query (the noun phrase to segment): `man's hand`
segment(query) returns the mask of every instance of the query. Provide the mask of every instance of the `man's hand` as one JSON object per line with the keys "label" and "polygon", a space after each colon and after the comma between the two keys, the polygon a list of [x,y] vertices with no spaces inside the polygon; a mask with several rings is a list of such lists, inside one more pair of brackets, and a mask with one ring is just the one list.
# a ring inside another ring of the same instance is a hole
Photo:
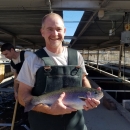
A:
{"label": "man's hand", "polygon": [[18,100],[18,93],[19,83],[15,78],[14,83],[14,94],[15,100]]}
{"label": "man's hand", "polygon": [[18,100],[18,94],[19,93],[15,92],[14,93],[15,100]]}
{"label": "man's hand", "polygon": [[[87,105],[82,106],[84,107],[84,111],[85,109],[86,111],[90,109],[96,108],[100,103],[100,101],[93,98],[91,99],[92,98],[87,98],[86,102],[85,100],[86,104]],[[99,87],[96,89],[101,90],[101,88]]]}
{"label": "man's hand", "polygon": [[60,96],[58,100],[52,105],[51,104],[50,110],[50,114],[55,115],[69,114],[72,112],[73,112],[78,110],[71,108],[64,105],[62,101],[65,96],[65,95],[64,91]]}

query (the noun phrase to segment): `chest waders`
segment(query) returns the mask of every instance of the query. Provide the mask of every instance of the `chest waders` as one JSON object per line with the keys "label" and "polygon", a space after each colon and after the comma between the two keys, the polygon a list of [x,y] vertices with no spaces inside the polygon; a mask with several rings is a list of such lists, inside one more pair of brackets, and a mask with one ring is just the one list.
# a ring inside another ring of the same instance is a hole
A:
{"label": "chest waders", "polygon": [[[68,47],[68,66],[59,66],[54,64],[53,61],[47,54],[44,49],[41,49],[36,52],[35,52],[38,57],[42,58],[45,64],[46,65],[41,67],[37,70],[36,75],[36,80],[35,85],[32,91],[32,95],[38,96],[42,94],[63,88],[68,87],[82,87],[82,69],[78,66],[77,51],[72,49],[69,49]],[[30,111],[29,114],[29,121],[31,130],[87,130],[87,129],[84,123],[84,118],[82,112],[82,110],[75,112],[70,113],[72,114],[59,115],[55,116],[47,114],[34,111]]]}
{"label": "chest waders", "polygon": [[15,64],[14,63],[11,59],[10,65],[11,64],[12,67],[16,70],[17,74],[18,74],[21,68],[24,61],[24,55],[25,51],[21,51],[20,54],[20,61],[22,62]]}

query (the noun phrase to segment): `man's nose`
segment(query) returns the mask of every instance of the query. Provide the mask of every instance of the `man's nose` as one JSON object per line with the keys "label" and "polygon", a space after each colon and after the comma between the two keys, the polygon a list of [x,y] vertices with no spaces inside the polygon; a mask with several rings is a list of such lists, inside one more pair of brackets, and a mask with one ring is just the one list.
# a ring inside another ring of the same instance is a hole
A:
{"label": "man's nose", "polygon": [[54,30],[53,33],[53,35],[58,35],[58,34],[57,30]]}

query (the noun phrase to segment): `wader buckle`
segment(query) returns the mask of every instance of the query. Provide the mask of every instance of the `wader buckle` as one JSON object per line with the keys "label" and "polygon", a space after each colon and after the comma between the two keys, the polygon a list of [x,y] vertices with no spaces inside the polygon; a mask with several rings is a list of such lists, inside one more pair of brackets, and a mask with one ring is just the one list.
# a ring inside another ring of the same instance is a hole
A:
{"label": "wader buckle", "polygon": [[51,70],[51,66],[44,66],[45,73],[46,72],[51,72],[52,68]]}

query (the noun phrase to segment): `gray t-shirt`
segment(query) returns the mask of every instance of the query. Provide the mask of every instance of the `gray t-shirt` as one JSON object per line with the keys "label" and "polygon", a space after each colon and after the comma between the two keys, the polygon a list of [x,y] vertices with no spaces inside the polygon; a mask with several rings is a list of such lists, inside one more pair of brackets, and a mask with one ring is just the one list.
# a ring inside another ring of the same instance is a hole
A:
{"label": "gray t-shirt", "polygon": [[[18,81],[22,82],[27,85],[31,87],[34,87],[35,80],[35,76],[38,69],[42,66],[44,66],[44,62],[41,58],[37,57],[37,55],[36,54],[32,54],[32,55],[26,58],[21,69],[19,74],[17,78]],[[53,53],[46,49],[48,48],[44,47],[43,49],[47,52],[48,55],[52,58],[56,65],[67,65],[68,63],[67,64],[68,60],[68,51],[66,47],[64,47],[63,52],[59,54],[57,54]],[[82,56],[79,52],[77,53],[78,57],[78,65],[81,66],[82,70],[83,68],[83,74],[87,74],[85,75],[89,74],[87,73],[84,65],[84,61]]]}

